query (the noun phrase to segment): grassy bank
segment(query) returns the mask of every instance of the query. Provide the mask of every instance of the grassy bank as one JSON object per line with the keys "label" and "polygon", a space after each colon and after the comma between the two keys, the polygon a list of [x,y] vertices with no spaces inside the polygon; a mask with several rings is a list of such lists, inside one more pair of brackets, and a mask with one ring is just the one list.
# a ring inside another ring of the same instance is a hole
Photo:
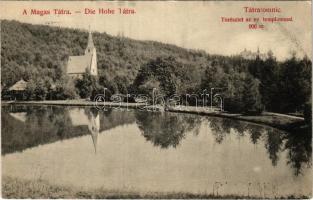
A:
{"label": "grassy bank", "polygon": [[[52,185],[44,181],[38,181],[20,180],[15,178],[7,177],[2,177],[2,198],[19,198],[17,199],[25,198],[70,198],[87,199],[91,198],[96,199],[183,199],[191,199],[189,198],[198,199],[207,199],[218,198],[225,199],[252,198],[256,199],[257,197],[234,195],[220,195],[220,196],[209,194],[178,193],[138,193],[134,192],[112,191],[100,189],[96,190],[84,191],[80,191],[76,189],[68,187],[64,187]],[[286,197],[276,197],[279,198],[296,198],[292,196]],[[297,198],[306,198],[305,196]]]}
{"label": "grassy bank", "polygon": [[255,123],[259,124],[263,124],[269,126],[283,130],[290,131],[297,129],[304,125],[304,118],[300,117],[282,114],[268,112],[264,112],[260,115],[250,115],[236,114],[224,112],[212,112],[209,108],[185,106],[180,107],[182,108],[168,108],[168,111],[172,112],[187,113],[191,113],[208,116],[211,116],[227,118]]}

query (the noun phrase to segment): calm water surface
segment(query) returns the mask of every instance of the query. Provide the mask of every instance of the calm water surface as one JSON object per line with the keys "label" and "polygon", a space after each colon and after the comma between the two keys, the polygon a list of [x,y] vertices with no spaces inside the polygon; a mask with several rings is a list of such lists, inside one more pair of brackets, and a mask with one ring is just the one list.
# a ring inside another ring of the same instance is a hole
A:
{"label": "calm water surface", "polygon": [[92,108],[45,106],[2,106],[2,172],[4,176],[33,180],[44,180],[54,185],[74,187],[81,190],[100,189],[121,191],[150,192],[183,192],[202,193],[252,195],[262,197],[270,197],[290,195],[310,195],[312,186],[311,177],[311,135],[303,133],[293,134],[271,128],[233,120],[185,114],[151,112],[135,110],[117,110],[99,111]]}

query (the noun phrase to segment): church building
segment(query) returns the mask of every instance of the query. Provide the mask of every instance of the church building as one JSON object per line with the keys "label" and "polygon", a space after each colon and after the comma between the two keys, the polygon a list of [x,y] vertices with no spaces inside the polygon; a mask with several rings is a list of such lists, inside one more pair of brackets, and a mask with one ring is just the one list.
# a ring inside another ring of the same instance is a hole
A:
{"label": "church building", "polygon": [[84,55],[76,56],[69,56],[67,67],[67,73],[70,77],[75,78],[81,78],[83,74],[87,71],[91,74],[91,75],[96,76],[98,75],[97,66],[97,58],[96,49],[94,45],[91,32],[89,31],[88,43]]}

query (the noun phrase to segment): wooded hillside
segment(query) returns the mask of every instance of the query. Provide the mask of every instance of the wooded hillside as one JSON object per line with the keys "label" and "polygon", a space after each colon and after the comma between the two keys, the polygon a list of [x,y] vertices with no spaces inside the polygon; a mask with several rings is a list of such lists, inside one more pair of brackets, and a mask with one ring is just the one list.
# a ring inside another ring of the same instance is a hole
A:
{"label": "wooded hillside", "polygon": [[[2,85],[11,85],[23,77],[26,80],[42,75],[51,77],[54,81],[60,78],[62,70],[65,66],[69,55],[82,55],[86,47],[88,38],[88,34],[86,30],[78,30],[38,25],[25,24],[20,22],[3,20],[1,23],[1,32],[2,50],[1,54],[2,68]],[[111,36],[105,33],[100,33],[94,32],[93,38],[97,51],[99,76],[104,76],[109,80],[116,78],[125,80],[129,85],[134,80],[141,65],[157,57],[170,55],[176,58],[183,63],[190,63],[201,66],[207,61],[208,55],[202,51],[188,50],[171,45],[150,41],[138,41],[126,38]]]}
{"label": "wooded hillside", "polygon": [[[1,20],[1,84],[4,92],[9,87],[22,78],[28,82],[26,98],[38,100],[51,99],[84,98],[89,97],[106,87],[109,94],[120,93],[125,94],[129,92],[140,94],[151,94],[152,88],[156,88],[160,94],[168,98],[173,94],[179,95],[194,94],[201,95],[205,90],[209,93],[211,88],[223,88],[223,91],[213,91],[217,92],[223,92],[226,110],[236,112],[260,111],[265,110],[280,112],[299,112],[308,111],[307,115],[310,116],[311,88],[311,75],[312,61],[306,56],[300,60],[295,53],[290,58],[282,62],[278,62],[271,51],[267,52],[267,57],[265,61],[258,57],[250,61],[239,56],[229,56],[211,55],[203,51],[185,49],[173,45],[150,41],[140,41],[122,37],[111,36],[105,33],[93,33],[93,40],[97,50],[99,77],[95,80],[86,74],[83,79],[73,84],[68,81],[65,72],[66,63],[69,55],[82,55],[86,47],[88,35],[87,31],[39,25],[26,24],[15,21]],[[56,90],[51,90],[52,84],[56,85]],[[187,103],[191,105],[195,102],[189,101]]]}

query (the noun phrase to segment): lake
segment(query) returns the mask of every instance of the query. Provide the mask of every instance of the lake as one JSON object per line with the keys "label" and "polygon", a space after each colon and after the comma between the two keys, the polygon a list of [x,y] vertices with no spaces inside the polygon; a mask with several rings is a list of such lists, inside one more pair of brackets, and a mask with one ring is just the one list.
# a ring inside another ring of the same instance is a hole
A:
{"label": "lake", "polygon": [[131,191],[140,193],[155,192],[185,192],[199,194],[204,194],[226,195],[231,194],[262,197],[295,196],[302,195],[311,196],[312,180],[311,135],[304,133],[289,133],[269,127],[245,122],[221,118],[201,116],[190,114],[119,109],[97,110],[93,108],[57,106],[32,106],[16,105],[14,106],[2,106],[2,136],[2,175],[25,180],[44,180],[53,185],[71,187],[84,190],[102,189],[116,191]]}

